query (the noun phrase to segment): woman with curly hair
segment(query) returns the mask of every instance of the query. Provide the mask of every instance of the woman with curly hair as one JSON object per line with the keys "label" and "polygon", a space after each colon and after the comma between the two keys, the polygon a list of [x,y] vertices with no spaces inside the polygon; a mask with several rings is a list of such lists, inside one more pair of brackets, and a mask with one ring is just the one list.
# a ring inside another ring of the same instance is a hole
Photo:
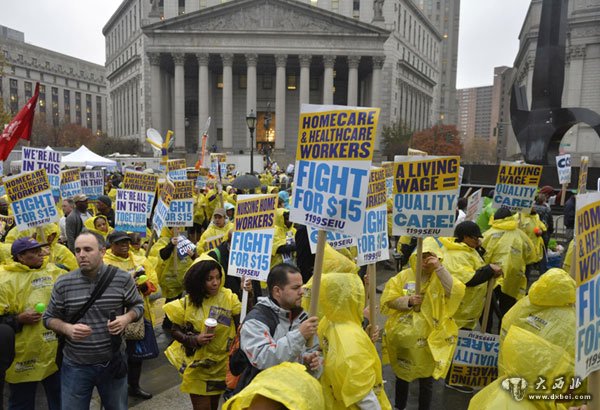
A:
{"label": "woman with curly hair", "polygon": [[173,324],[171,331],[175,340],[165,352],[172,365],[176,367],[182,377],[181,391],[190,394],[194,410],[217,410],[220,395],[225,391],[225,379],[228,360],[228,348],[235,335],[241,309],[241,304],[236,294],[223,287],[224,282],[223,273],[220,265],[207,255],[202,255],[186,272],[184,279],[185,296],[165,305],[163,309]]}

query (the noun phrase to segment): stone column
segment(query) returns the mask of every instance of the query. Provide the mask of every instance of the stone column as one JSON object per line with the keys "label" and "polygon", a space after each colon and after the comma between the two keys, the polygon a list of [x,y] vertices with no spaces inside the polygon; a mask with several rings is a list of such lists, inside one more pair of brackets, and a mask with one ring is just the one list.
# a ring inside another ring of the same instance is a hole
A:
{"label": "stone column", "polygon": [[150,114],[151,114],[149,126],[158,130],[162,135],[163,131],[161,128],[161,85],[160,76],[161,72],[160,65],[160,53],[148,53],[148,58],[151,65],[151,99],[150,103],[151,109]]}
{"label": "stone column", "polygon": [[310,103],[310,66],[312,57],[309,55],[299,55],[300,69],[300,101],[299,99],[300,105]]}
{"label": "stone column", "polygon": [[185,151],[185,88],[184,81],[185,77],[184,70],[185,53],[171,53],[175,65],[174,76],[174,129],[175,143],[174,148],[179,151]]}
{"label": "stone column", "polygon": [[358,67],[360,62],[361,56],[348,56],[348,65],[349,69],[348,78],[348,83],[347,106],[358,106]]}
{"label": "stone column", "polygon": [[[198,53],[196,56],[199,66],[199,72],[198,76],[199,88],[198,110],[199,128],[200,126],[199,132],[202,132],[205,124],[209,116],[209,94],[210,90],[208,65],[209,61],[209,54],[205,53]],[[201,139],[199,144],[199,150],[201,150]]]}
{"label": "stone column", "polygon": [[[257,93],[257,72],[256,70],[258,54],[247,54],[245,55],[247,66],[247,82],[246,105],[246,115],[253,111],[256,116],[257,113],[256,107]],[[251,147],[251,142],[255,147],[256,145],[250,138],[250,133],[247,129],[246,145],[247,149]],[[256,133],[254,133],[254,137],[256,137]]]}
{"label": "stone column", "polygon": [[275,149],[285,149],[285,140],[286,136],[285,127],[286,97],[286,69],[287,55],[275,55],[276,69],[276,96],[275,119],[276,117],[275,126]]}
{"label": "stone column", "polygon": [[[371,98],[371,107],[381,107],[381,77],[383,65],[385,60],[385,56],[373,56],[373,64]],[[378,125],[377,129],[375,141],[375,149],[379,149],[380,145],[380,128]]]}
{"label": "stone column", "polygon": [[163,14],[165,19],[173,18],[178,16],[179,5],[179,1],[177,0],[164,0],[164,5]]}
{"label": "stone column", "polygon": [[323,96],[323,104],[333,104],[333,89],[334,83],[333,70],[336,56],[329,56],[323,56],[324,70]]}
{"label": "stone column", "polygon": [[222,126],[223,132],[223,149],[231,149],[233,140],[232,131],[232,110],[233,112],[232,93],[233,84],[232,75],[233,54],[222,54],[223,68],[223,93],[222,104],[223,122]]}

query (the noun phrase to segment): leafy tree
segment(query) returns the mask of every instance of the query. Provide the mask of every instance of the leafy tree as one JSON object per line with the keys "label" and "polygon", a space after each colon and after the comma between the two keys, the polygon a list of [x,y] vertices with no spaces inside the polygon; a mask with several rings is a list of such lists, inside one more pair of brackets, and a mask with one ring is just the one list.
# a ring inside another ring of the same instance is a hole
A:
{"label": "leafy tree", "polygon": [[395,155],[405,155],[413,133],[410,128],[400,121],[384,126],[382,130],[382,154],[392,161],[393,161]]}
{"label": "leafy tree", "polygon": [[413,134],[411,142],[411,148],[413,148],[425,151],[430,155],[461,155],[463,150],[462,142],[459,137],[459,133],[455,125],[440,124],[417,132]]}

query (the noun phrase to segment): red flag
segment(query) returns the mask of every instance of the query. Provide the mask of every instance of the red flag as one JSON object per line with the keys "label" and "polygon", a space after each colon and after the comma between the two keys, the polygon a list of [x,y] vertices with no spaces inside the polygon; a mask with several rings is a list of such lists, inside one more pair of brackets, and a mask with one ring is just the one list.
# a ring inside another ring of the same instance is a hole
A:
{"label": "red flag", "polygon": [[0,135],[0,160],[5,161],[14,147],[20,139],[30,140],[35,110],[39,94],[39,83],[36,83],[34,95],[5,128]]}

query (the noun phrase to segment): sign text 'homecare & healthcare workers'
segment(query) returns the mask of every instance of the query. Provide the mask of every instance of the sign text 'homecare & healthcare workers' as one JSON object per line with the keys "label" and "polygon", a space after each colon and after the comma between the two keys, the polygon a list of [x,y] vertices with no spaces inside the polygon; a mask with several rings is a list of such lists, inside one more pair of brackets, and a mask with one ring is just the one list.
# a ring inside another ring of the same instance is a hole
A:
{"label": "sign text 'homecare & healthcare workers'", "polygon": [[234,222],[234,231],[231,240],[228,275],[240,277],[244,276],[255,280],[266,281],[270,268],[271,254],[274,233],[275,211],[277,200],[277,195],[239,195],[237,199]]}
{"label": "sign text 'homecare & healthcare workers'", "polygon": [[194,181],[188,180],[182,181],[173,181],[174,189],[166,221],[167,226],[172,227],[186,227],[193,226],[193,214],[194,196],[193,198]]}
{"label": "sign text 'homecare & healthcare workers'", "polygon": [[50,184],[47,177],[45,169],[41,168],[32,172],[27,172],[19,174],[15,176],[7,177],[4,180],[8,198],[15,218],[16,224],[18,231],[39,226],[58,221],[59,217],[55,204]]}
{"label": "sign text 'homecare & healthcare workers'", "polygon": [[387,227],[387,203],[386,172],[384,168],[377,168],[373,167],[370,172],[367,202],[366,216],[364,222],[363,235],[358,238],[358,247],[357,264],[361,266],[389,259],[389,247]]}
{"label": "sign text 'homecare & healthcare workers'", "polygon": [[600,271],[600,193],[595,192],[587,194],[578,195],[576,199],[576,218],[575,225],[576,231],[575,238],[576,244],[575,251],[576,255],[575,268],[577,289],[576,294],[576,315],[577,319],[576,336],[575,375],[584,378],[592,372],[600,370],[600,275],[597,275]]}
{"label": "sign text 'homecare & healthcare workers'", "polygon": [[493,208],[507,208],[512,211],[523,211],[527,213],[531,210],[538,187],[542,172],[543,166],[507,162],[502,161],[500,166],[494,193]]}
{"label": "sign text 'homecare & healthcare workers'", "polygon": [[368,176],[373,154],[379,112],[379,108],[350,107],[303,104],[301,109],[294,181],[294,193],[290,211],[290,220],[324,230],[339,232],[358,237],[362,235],[368,185]]}
{"label": "sign text 'homecare & healthcare workers'", "polygon": [[441,157],[431,156],[395,156],[394,167],[394,195],[393,218],[393,235],[406,235],[420,237],[435,236],[452,236],[454,231],[455,209],[459,191],[459,178],[460,158],[456,156]]}

